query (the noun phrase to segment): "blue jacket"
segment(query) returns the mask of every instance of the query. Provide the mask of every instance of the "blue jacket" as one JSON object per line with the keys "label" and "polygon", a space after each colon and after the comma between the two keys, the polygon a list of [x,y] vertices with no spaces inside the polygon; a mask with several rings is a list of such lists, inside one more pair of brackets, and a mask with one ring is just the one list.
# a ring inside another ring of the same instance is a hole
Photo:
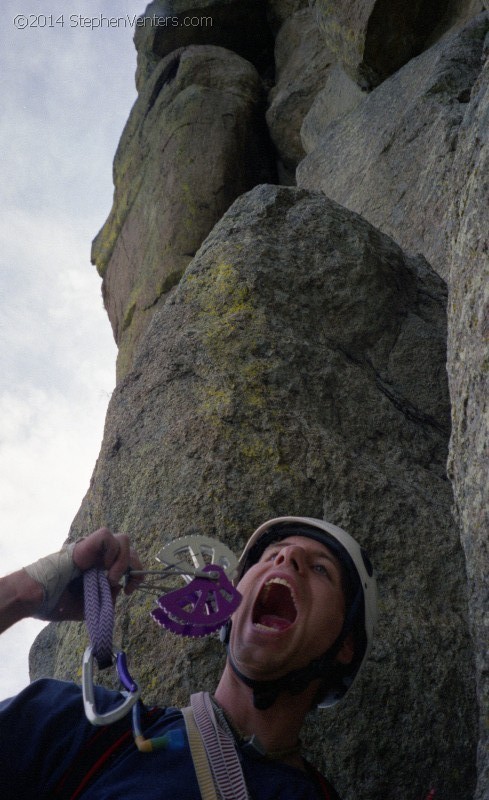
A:
{"label": "blue jacket", "polygon": [[[106,729],[94,728],[85,718],[80,687],[72,683],[43,679],[32,684],[14,698],[0,703],[0,795],[3,800],[42,800],[71,797],[73,793],[63,794],[63,777],[70,776],[76,764],[84,780],[101,754],[94,755],[97,739]],[[134,745],[130,730],[130,717],[120,724],[126,727],[112,756],[107,758],[79,796],[86,800],[119,800],[124,797],[133,800],[201,800],[197,781],[186,737],[182,748],[160,750],[150,753],[140,753]],[[339,800],[333,788],[326,782],[321,789],[315,777],[279,762],[268,760],[238,749],[249,793],[253,800],[316,800],[330,796],[331,800]],[[146,738],[161,736],[171,730],[185,728],[179,709],[168,707],[147,718]],[[98,710],[103,713],[121,701],[119,693],[96,687],[96,701]],[[109,748],[102,746],[105,755]]]}

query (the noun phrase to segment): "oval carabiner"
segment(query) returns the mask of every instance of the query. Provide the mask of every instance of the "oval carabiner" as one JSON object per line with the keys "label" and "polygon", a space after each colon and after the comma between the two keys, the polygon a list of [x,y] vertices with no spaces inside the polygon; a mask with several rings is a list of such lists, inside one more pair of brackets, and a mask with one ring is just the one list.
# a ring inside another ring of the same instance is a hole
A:
{"label": "oval carabiner", "polygon": [[99,713],[96,707],[94,691],[93,674],[93,649],[90,645],[84,652],[82,664],[82,689],[85,714],[91,724],[97,726],[109,725],[123,718],[129,711],[139,698],[141,690],[128,674],[123,653],[118,653],[116,657],[118,673],[122,683],[130,691],[121,691],[124,699],[120,705],[106,713]]}

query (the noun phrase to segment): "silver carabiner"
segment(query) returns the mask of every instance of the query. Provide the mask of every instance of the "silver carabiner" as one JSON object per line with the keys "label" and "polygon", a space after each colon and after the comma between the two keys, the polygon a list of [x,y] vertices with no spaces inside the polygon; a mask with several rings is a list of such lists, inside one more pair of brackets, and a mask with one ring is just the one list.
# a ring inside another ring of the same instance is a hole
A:
{"label": "silver carabiner", "polygon": [[125,716],[140,697],[140,689],[134,681],[129,676],[125,662],[125,656],[122,652],[116,654],[116,659],[118,675],[126,690],[121,692],[124,698],[121,704],[110,711],[103,713],[97,711],[94,692],[93,671],[93,662],[94,658],[93,649],[90,645],[84,652],[82,663],[82,689],[85,714],[88,720],[92,725],[99,726],[109,725],[121,719]]}

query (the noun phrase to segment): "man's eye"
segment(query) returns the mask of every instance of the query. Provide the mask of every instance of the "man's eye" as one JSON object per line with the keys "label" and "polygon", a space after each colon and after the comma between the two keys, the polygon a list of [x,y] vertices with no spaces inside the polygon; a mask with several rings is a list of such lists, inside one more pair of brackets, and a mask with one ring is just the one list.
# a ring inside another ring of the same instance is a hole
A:
{"label": "man's eye", "polygon": [[313,565],[313,570],[319,574],[329,575],[328,569],[325,565],[321,563],[318,563]]}

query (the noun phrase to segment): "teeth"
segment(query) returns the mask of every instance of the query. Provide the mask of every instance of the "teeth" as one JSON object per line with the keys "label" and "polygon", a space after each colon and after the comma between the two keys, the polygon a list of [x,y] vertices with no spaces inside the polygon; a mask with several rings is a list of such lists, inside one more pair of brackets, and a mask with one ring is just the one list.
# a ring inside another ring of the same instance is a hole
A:
{"label": "teeth", "polygon": [[271,579],[266,583],[266,586],[268,586],[274,583],[275,583],[287,586],[289,589],[291,588],[289,583],[288,583],[286,579],[278,577],[275,577]]}
{"label": "teeth", "polygon": [[272,584],[278,584],[286,586],[289,590],[294,606],[296,606],[295,598],[291,587],[288,581],[284,578],[278,576],[270,579],[264,586],[262,592],[262,596],[263,602],[266,602]]}

